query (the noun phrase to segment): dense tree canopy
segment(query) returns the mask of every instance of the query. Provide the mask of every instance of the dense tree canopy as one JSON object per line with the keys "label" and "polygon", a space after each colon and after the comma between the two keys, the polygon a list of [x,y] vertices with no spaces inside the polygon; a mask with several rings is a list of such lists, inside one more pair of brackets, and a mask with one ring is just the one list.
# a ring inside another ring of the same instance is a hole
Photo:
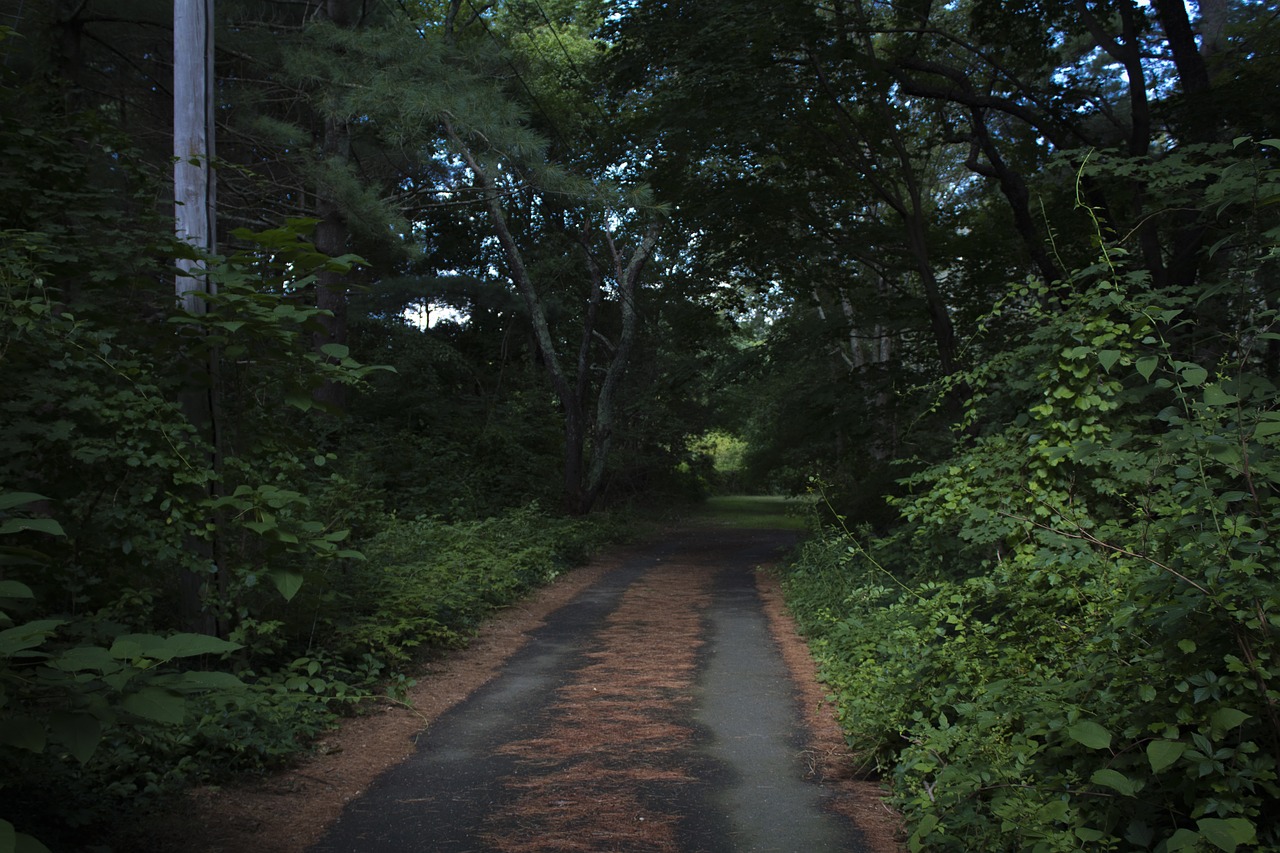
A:
{"label": "dense tree canopy", "polygon": [[[892,776],[914,849],[1223,849],[1276,846],[1280,718],[1271,670],[1280,615],[1275,593],[1280,289],[1277,285],[1280,14],[1261,0],[1009,2],[574,0],[219,0],[215,8],[217,244],[208,257],[203,311],[173,304],[173,267],[194,253],[172,235],[173,9],[169,0],[0,2],[0,25],[0,673],[0,787],[35,814],[30,832],[107,823],[115,802],[280,758],[268,740],[303,744],[328,712],[400,672],[416,646],[457,642],[483,611],[548,576],[596,529],[544,518],[702,494],[718,484],[707,449],[745,441],[740,487],[820,493],[824,528],[797,564],[791,591],[839,698],[852,743]],[[484,553],[464,570],[452,554]],[[0,840],[17,817],[0,810]],[[412,562],[435,547],[442,563]]]}

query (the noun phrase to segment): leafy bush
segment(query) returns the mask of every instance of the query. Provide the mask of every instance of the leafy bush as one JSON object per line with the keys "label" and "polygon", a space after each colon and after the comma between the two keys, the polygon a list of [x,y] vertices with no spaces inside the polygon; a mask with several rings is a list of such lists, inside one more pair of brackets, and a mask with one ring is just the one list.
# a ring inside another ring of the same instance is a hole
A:
{"label": "leafy bush", "polygon": [[[894,777],[897,802],[909,822],[911,850],[1227,850],[1280,847],[1277,770],[1280,753],[1280,694],[1273,683],[1280,613],[1275,530],[1280,523],[1280,394],[1258,351],[1277,337],[1275,311],[1259,306],[1234,339],[1207,347],[1189,324],[1194,303],[1184,292],[1155,290],[1145,275],[1126,271],[1124,254],[1111,246],[1098,265],[1075,275],[1070,296],[1027,284],[1009,296],[1038,321],[1026,342],[958,379],[974,390],[964,424],[974,437],[947,460],[907,479],[911,493],[896,502],[902,522],[883,539],[834,531],[807,545],[791,569],[786,586],[804,629],[810,633],[852,744]],[[1276,256],[1266,243],[1249,262],[1265,268]]]}
{"label": "leafy bush", "polygon": [[388,667],[404,667],[420,650],[462,646],[486,616],[555,578],[566,567],[582,560],[618,531],[607,518],[565,519],[547,515],[534,504],[490,519],[449,523],[426,517],[409,520],[390,518],[383,529],[360,546],[368,561],[313,575],[291,606],[298,629],[316,623],[332,626],[333,635],[317,639],[319,644],[344,661],[375,660]]}

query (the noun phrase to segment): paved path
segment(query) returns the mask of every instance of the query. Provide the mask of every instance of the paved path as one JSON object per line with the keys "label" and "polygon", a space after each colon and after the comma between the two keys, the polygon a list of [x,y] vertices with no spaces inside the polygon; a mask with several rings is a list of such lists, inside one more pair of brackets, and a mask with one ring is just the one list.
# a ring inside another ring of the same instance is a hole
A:
{"label": "paved path", "polygon": [[773,560],[795,537],[782,531],[691,531],[621,565],[546,620],[499,676],[429,726],[412,757],[383,775],[363,796],[351,803],[314,853],[383,853],[491,851],[495,853],[565,853],[569,851],[668,851],[686,853],[862,851],[861,839],[848,821],[821,808],[829,792],[806,776],[803,729],[789,674],[771,637],[753,579],[753,568]]}

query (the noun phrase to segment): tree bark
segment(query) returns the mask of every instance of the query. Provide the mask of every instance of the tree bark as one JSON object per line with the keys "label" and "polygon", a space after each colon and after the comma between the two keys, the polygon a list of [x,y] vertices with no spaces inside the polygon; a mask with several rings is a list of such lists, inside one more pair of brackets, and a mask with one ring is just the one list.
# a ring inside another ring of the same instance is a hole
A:
{"label": "tree bark", "polygon": [[[323,330],[313,336],[313,346],[318,351],[328,344],[346,345],[347,341],[347,320],[348,304],[346,275],[322,270],[318,275],[315,287],[316,307],[329,313],[319,319]],[[348,250],[350,231],[345,215],[329,188],[321,186],[317,188],[317,225],[315,244],[318,251],[331,257],[343,256]],[[325,115],[320,144],[321,156],[332,167],[345,167],[351,156],[351,140],[350,127],[344,119]],[[329,412],[340,413],[347,407],[347,387],[339,382],[325,381],[313,394],[314,401]],[[337,27],[350,28],[358,24],[357,4],[351,0],[324,0],[325,16]]]}
{"label": "tree bark", "polygon": [[[1154,6],[1170,47],[1183,92],[1188,95],[1195,95],[1205,91],[1210,87],[1210,79],[1204,56],[1197,47],[1194,33],[1183,0],[1155,0]],[[1206,48],[1214,45],[1216,40],[1205,37]]]}
{"label": "tree bark", "polygon": [[[833,109],[844,144],[838,147],[837,157],[857,169],[862,180],[872,189],[876,196],[895,212],[901,220],[907,246],[925,298],[926,310],[938,353],[940,368],[945,376],[956,371],[956,342],[953,322],[931,263],[927,235],[927,213],[924,208],[924,194],[916,168],[891,108],[882,95],[870,99],[867,106],[883,124],[903,187],[881,177],[884,172],[872,159],[874,141],[860,131],[816,56],[811,64],[821,89]],[[874,48],[869,43],[863,46],[871,60],[875,61]]]}
{"label": "tree bark", "polygon": [[442,120],[447,137],[471,170],[506,260],[509,274],[530,316],[536,344],[564,417],[564,443],[563,484],[566,510],[577,515],[590,512],[603,486],[614,422],[614,396],[627,365],[637,330],[635,295],[644,266],[656,246],[659,227],[652,224],[626,264],[609,234],[605,234],[621,303],[622,327],[595,401],[590,460],[586,459],[591,363],[590,357],[595,321],[603,294],[603,274],[591,254],[588,231],[581,236],[591,288],[573,376],[567,374],[554,343],[543,301],[525,263],[524,257],[511,228],[497,188],[469,145],[462,138],[449,118]]}
{"label": "tree bark", "polygon": [[603,486],[608,454],[611,446],[615,412],[614,395],[628,365],[637,330],[636,296],[642,271],[657,244],[659,226],[655,223],[650,225],[626,266],[611,234],[606,233],[605,238],[614,267],[614,275],[618,286],[622,317],[621,333],[596,400],[596,417],[591,452],[592,458],[584,493],[583,513],[589,511],[597,499]]}

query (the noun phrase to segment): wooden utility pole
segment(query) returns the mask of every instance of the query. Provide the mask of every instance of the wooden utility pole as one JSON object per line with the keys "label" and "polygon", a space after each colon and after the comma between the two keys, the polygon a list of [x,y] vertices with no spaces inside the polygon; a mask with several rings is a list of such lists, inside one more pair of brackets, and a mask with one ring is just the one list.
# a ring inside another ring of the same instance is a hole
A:
{"label": "wooden utility pole", "polygon": [[[212,167],[213,147],[213,0],[174,0],[174,172],[176,229],[178,237],[202,252],[212,252],[214,248],[214,210],[215,186]],[[200,266],[196,261],[182,260],[178,265],[183,272],[176,277],[175,290],[185,309],[193,313],[204,313],[205,302],[194,294],[209,287],[206,278],[189,274]]]}
{"label": "wooden utility pole", "polygon": [[[213,0],[174,0],[174,159],[175,224],[177,237],[205,256],[215,250],[215,221],[213,156],[214,126],[213,116],[214,62]],[[179,580],[183,621],[187,630],[210,634],[221,633],[220,626],[206,604],[212,583],[224,589],[227,575],[218,568],[218,542],[192,536],[189,546],[212,571],[182,570]],[[185,415],[213,451],[209,463],[214,472],[219,468],[216,403],[219,355],[213,348],[203,347],[204,363],[190,379],[181,397]],[[192,314],[206,314],[207,302],[200,294],[213,291],[213,283],[202,272],[202,261],[179,258],[174,290],[181,308]],[[210,480],[201,497],[214,497],[216,485]]]}

